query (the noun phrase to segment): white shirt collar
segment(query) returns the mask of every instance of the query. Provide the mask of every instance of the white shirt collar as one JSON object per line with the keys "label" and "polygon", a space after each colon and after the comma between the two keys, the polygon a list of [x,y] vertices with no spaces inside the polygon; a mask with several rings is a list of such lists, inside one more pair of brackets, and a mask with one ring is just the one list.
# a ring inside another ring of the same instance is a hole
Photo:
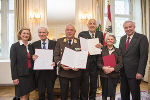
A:
{"label": "white shirt collar", "polygon": [[127,40],[129,36],[131,41],[132,37],[133,39],[134,34],[133,34],[130,36],[127,35]]}
{"label": "white shirt collar", "polygon": [[41,48],[43,48],[43,44],[42,43],[45,42],[46,44],[45,45],[47,50],[48,48],[48,39],[44,40],[46,41],[42,41],[41,39]]}
{"label": "white shirt collar", "polygon": [[94,34],[94,38],[95,37],[95,33],[91,33],[89,30],[90,37],[91,36],[92,38],[92,34]]}
{"label": "white shirt collar", "polygon": [[[29,40],[26,46],[27,53],[28,51],[29,53],[28,45],[31,44],[31,40],[30,42]],[[21,45],[25,45],[24,44],[22,40],[19,40],[19,44]]]}
{"label": "white shirt collar", "polygon": [[[22,40],[19,40],[19,44],[22,45],[24,44]],[[28,41],[27,45],[31,44],[31,41]]]}
{"label": "white shirt collar", "polygon": [[[46,38],[45,43],[48,44],[48,39],[47,40]],[[41,45],[44,41],[41,40]]]}

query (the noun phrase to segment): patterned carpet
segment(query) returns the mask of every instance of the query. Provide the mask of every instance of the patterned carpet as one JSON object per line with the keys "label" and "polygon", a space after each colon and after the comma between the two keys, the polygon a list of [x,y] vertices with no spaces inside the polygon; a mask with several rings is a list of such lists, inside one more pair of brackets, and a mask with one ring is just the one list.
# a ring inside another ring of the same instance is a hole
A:
{"label": "patterned carpet", "polygon": [[[150,100],[150,96],[147,91],[141,91],[141,100]],[[121,96],[120,93],[117,93],[116,95],[116,99],[114,100],[121,100]],[[101,95],[98,95],[96,99],[97,100],[102,100],[102,99]],[[108,100],[110,100],[109,97]],[[131,98],[131,96],[129,97]],[[132,100],[133,99],[131,99],[131,100]]]}

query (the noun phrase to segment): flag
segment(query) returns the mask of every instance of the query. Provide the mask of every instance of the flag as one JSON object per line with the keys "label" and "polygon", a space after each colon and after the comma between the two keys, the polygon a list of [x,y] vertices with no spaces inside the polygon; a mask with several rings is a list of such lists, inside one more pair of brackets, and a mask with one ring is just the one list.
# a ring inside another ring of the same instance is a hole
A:
{"label": "flag", "polygon": [[112,27],[111,14],[110,7],[109,0],[108,1],[107,9],[108,8],[107,14],[107,18],[105,30],[104,35],[104,42],[103,43],[105,47],[106,45],[105,39],[107,34],[112,33]]}

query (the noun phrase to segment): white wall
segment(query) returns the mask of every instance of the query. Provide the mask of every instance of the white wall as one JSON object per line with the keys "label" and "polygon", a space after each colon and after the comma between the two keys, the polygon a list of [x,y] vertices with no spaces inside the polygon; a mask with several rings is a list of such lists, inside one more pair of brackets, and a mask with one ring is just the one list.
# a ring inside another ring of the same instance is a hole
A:
{"label": "white wall", "polygon": [[8,85],[13,84],[12,81],[11,76],[10,63],[11,62],[7,61],[2,60],[1,62],[0,60],[0,85]]}

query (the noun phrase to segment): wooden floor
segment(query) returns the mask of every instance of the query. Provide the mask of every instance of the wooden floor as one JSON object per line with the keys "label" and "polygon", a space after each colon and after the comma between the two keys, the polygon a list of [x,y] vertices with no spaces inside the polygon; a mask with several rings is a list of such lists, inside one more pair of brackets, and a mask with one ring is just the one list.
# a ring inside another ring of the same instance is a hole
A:
{"label": "wooden floor", "polygon": [[[12,99],[14,96],[14,87],[12,86],[0,86],[0,100],[12,100]],[[36,90],[32,92],[31,92],[30,96],[30,100],[38,100],[38,91]],[[141,91],[147,91],[148,89],[148,83],[144,82],[142,82],[141,85]],[[59,95],[60,90],[59,89],[55,89],[54,92],[55,98],[54,96],[55,100],[56,100],[60,98],[60,93]],[[120,84],[118,84],[117,89],[117,93],[120,92]],[[100,90],[100,95],[101,93],[101,88]]]}

